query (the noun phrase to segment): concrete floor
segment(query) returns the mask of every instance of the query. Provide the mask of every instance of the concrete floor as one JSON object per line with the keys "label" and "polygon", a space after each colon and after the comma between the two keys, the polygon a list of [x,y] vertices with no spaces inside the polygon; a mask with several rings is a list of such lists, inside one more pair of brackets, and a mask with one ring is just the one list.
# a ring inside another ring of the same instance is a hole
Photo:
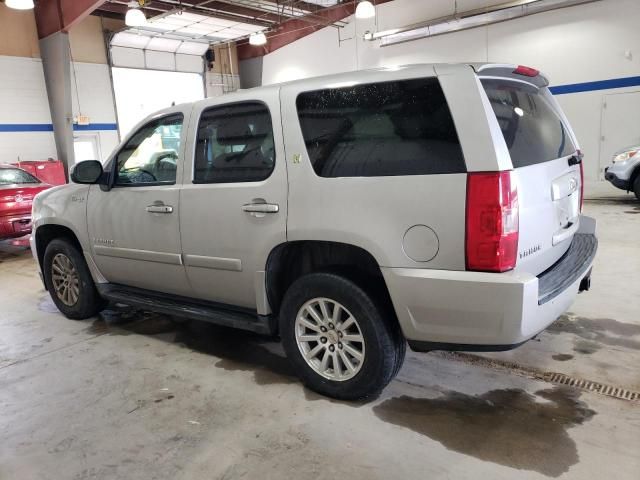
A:
{"label": "concrete floor", "polygon": [[488,355],[408,354],[404,368],[380,398],[362,405],[331,401],[304,389],[294,377],[278,343],[265,338],[194,322],[176,323],[163,316],[110,312],[90,321],[69,321],[60,315],[39,282],[26,242],[0,242],[0,479],[136,479],[335,478],[366,479],[523,478],[638,479],[640,470],[640,404],[540,381],[546,372],[559,372],[640,392],[640,216],[640,203],[606,190],[608,197],[593,198],[585,204],[586,213],[598,218],[600,245],[591,292],[579,296],[569,313],[535,340],[512,352]]}

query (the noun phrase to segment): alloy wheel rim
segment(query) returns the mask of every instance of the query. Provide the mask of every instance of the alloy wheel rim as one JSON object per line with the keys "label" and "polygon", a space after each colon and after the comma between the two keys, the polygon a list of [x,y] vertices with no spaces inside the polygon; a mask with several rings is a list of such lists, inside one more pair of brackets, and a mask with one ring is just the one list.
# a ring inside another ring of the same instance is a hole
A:
{"label": "alloy wheel rim", "polygon": [[52,268],[51,273],[54,290],[58,299],[66,306],[72,306],[76,304],[79,298],[79,279],[77,271],[71,260],[65,254],[59,253],[54,256],[52,263]]}
{"label": "alloy wheel rim", "polygon": [[300,308],[296,317],[295,328],[295,336],[297,345],[306,363],[318,374],[327,379],[335,381],[345,381],[355,377],[361,369],[365,358],[365,344],[361,329],[355,317],[341,304],[334,300],[326,298],[315,298],[308,301]]}

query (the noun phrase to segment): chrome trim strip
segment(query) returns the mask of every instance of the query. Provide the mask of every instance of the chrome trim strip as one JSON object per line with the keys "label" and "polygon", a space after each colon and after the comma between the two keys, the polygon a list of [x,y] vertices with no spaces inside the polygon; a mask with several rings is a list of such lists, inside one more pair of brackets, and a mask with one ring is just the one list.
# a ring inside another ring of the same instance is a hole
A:
{"label": "chrome trim strip", "polygon": [[100,245],[94,245],[93,248],[96,255],[152,262],[176,265],[182,265],[182,259],[180,254],[133,249],[113,247],[109,247]]}
{"label": "chrome trim strip", "polygon": [[202,256],[189,254],[184,256],[184,261],[186,266],[233,271],[242,271],[241,259],[216,257]]}

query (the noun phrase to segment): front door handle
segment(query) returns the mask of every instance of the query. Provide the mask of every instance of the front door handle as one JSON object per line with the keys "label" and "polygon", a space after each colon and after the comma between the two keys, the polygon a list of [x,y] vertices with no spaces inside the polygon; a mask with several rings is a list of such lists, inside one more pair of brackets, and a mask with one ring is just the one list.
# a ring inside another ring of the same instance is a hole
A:
{"label": "front door handle", "polygon": [[156,213],[169,214],[173,212],[173,207],[169,205],[159,204],[153,204],[146,207],[146,211],[150,213]]}

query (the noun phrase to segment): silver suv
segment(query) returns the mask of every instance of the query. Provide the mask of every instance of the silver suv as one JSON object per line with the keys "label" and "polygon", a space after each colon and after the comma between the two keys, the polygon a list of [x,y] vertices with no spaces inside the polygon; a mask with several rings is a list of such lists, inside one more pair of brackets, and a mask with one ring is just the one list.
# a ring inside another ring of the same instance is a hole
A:
{"label": "silver suv", "polygon": [[69,318],[82,319],[95,315],[110,301],[281,337],[286,353],[302,380],[313,390],[341,399],[363,398],[380,392],[401,368],[407,342],[413,350],[502,350],[514,348],[542,331],[570,306],[577,292],[587,289],[597,244],[594,220],[581,215],[582,191],[581,155],[572,130],[547,87],[549,81],[535,69],[510,65],[444,65],[436,64],[361,71],[258,88],[169,108],[142,121],[103,166],[96,160],[78,163],[72,173],[73,184],[43,192],[34,201],[32,247],[46,286],[59,309]]}
{"label": "silver suv", "polygon": [[626,148],[614,154],[611,165],[605,168],[605,179],[610,182],[613,186],[628,192],[633,191],[637,199],[640,200],[640,145]]}

